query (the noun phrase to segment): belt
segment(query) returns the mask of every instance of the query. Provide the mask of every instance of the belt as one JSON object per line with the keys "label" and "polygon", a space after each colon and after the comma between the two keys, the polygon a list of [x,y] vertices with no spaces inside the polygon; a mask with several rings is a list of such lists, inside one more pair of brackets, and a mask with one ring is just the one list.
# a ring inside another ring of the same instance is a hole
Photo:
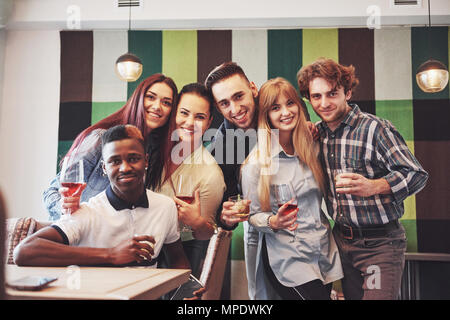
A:
{"label": "belt", "polygon": [[361,227],[357,227],[346,225],[336,223],[334,228],[340,233],[343,238],[348,240],[360,238],[370,238],[381,237],[385,236],[390,232],[399,228],[400,224],[396,219],[385,224],[381,225],[374,225]]}

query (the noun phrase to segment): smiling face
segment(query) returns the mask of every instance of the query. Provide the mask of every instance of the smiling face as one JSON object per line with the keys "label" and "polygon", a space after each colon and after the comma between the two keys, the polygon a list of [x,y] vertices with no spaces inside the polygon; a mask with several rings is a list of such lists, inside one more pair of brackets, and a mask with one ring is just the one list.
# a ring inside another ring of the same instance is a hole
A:
{"label": "smiling face", "polygon": [[212,87],[211,90],[219,110],[225,118],[239,128],[246,129],[253,128],[256,124],[256,106],[255,99],[258,95],[258,91],[254,83],[248,81],[238,73],[215,83]]}
{"label": "smiling face", "polygon": [[169,117],[172,107],[173,103],[172,99],[173,93],[172,89],[169,86],[163,82],[159,82],[152,85],[147,91],[144,98],[144,106],[146,113],[146,124],[148,129],[152,130],[161,127],[168,121]]}
{"label": "smiling face", "polygon": [[273,128],[277,129],[281,132],[291,133],[295,127],[298,121],[299,117],[299,107],[294,100],[289,97],[284,93],[281,93],[277,98],[273,104],[269,109],[268,114],[269,121]]}
{"label": "smiling face", "polygon": [[211,123],[212,119],[210,112],[210,104],[208,100],[194,93],[186,93],[182,95],[178,104],[176,118],[176,129],[181,141],[195,144],[196,145],[201,141],[203,133],[208,129]]}
{"label": "smiling face", "polygon": [[144,177],[147,160],[143,145],[136,139],[130,138],[132,139],[124,139],[110,142],[104,145],[102,152],[103,160],[104,158],[103,168],[107,175],[114,193],[121,198],[125,200],[129,200],[131,194],[132,196],[141,195],[144,189]]}
{"label": "smiling face", "polygon": [[335,88],[325,79],[320,77],[317,77],[310,81],[309,86],[310,103],[316,113],[327,125],[333,131],[338,127],[344,118],[351,109],[347,102],[351,97],[352,92],[350,90],[345,94],[343,86]]}

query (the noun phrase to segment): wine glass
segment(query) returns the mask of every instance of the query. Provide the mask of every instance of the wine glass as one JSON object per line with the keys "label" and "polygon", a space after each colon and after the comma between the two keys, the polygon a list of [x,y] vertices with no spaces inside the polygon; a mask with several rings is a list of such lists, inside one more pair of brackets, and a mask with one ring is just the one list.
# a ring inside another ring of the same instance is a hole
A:
{"label": "wine glass", "polygon": [[[66,195],[67,197],[71,197],[76,195],[80,195],[84,188],[86,184],[84,181],[84,167],[83,160],[74,161],[71,157],[64,157],[63,162],[60,174],[60,182],[62,187],[68,188]],[[70,209],[67,209],[67,213],[71,214]]]}
{"label": "wine glass", "polygon": [[[296,210],[298,206],[297,199],[294,189],[291,182],[287,182],[289,183],[271,185],[272,192],[275,197],[278,207],[279,208],[285,204],[289,201],[292,200],[290,204],[289,203],[283,213],[283,215],[289,215],[292,211]],[[294,235],[290,242],[294,242],[296,237],[298,227],[294,230]]]}
{"label": "wine glass", "polygon": [[[190,175],[181,175],[181,173],[178,177],[177,182],[175,193],[175,196],[179,199],[189,204],[193,203],[195,198],[193,192],[194,192],[192,178]],[[180,220],[180,224],[182,224],[181,232],[192,232],[192,230],[190,226],[183,224]]]}
{"label": "wine glass", "polygon": [[[352,187],[352,179],[350,178],[344,178],[343,179],[342,174],[347,173],[352,173],[355,171],[351,168],[348,167],[337,169],[332,169],[335,190]],[[337,208],[338,215],[337,219],[339,219],[339,220],[343,218],[342,203],[346,196],[345,194],[341,194],[336,192]],[[339,186],[336,185],[339,183]]]}

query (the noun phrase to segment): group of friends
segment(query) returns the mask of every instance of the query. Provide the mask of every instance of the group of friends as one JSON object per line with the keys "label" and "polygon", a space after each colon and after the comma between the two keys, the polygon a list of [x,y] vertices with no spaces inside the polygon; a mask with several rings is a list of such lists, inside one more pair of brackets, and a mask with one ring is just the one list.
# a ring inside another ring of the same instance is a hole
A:
{"label": "group of friends", "polygon": [[[428,175],[409,150],[403,138],[390,122],[364,112],[350,101],[358,83],[353,66],[344,66],[330,59],[321,58],[299,70],[297,76],[300,95],[289,81],[280,77],[268,80],[258,89],[235,62],[226,62],[214,68],[204,82],[185,85],[180,92],[171,78],[157,73],[142,81],[121,109],[86,129],[78,135],[66,156],[83,160],[86,184],[83,191],[70,196],[57,175],[43,195],[52,223],[22,241],[13,252],[17,265],[59,266],[78,265],[146,265],[156,267],[190,268],[195,276],[199,274],[209,241],[218,226],[231,231],[243,222],[245,259],[249,299],[329,299],[333,282],[341,280],[344,299],[397,299],[399,291],[407,247],[405,231],[399,220],[404,212],[403,200],[425,187]],[[176,198],[175,186],[180,176],[190,177],[195,190],[193,203]],[[279,207],[271,187],[276,184],[291,184],[294,198]],[[202,138],[212,123],[214,107],[225,118],[208,145]],[[239,216],[229,197],[240,193],[250,209],[250,216]],[[321,121],[312,124],[303,98],[308,100]],[[298,204],[295,210],[288,208],[292,200]],[[322,210],[323,199],[327,207],[328,217]],[[335,180],[338,171],[343,179]]]}

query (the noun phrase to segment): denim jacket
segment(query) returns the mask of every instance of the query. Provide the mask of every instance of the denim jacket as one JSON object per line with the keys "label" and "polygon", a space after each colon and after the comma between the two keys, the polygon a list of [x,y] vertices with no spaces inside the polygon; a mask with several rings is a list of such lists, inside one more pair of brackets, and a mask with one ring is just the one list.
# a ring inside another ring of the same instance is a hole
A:
{"label": "denim jacket", "polygon": [[[101,136],[107,130],[101,129],[95,130],[83,141],[78,150],[80,155],[84,161],[84,173],[85,181],[87,185],[81,196],[81,202],[87,202],[92,197],[105,190],[109,184],[108,177],[103,172],[101,164],[102,155],[101,150]],[[61,217],[61,196],[58,191],[60,187],[60,175],[59,172],[53,180],[52,180],[48,189],[43,192],[43,201],[46,208],[49,213],[49,220],[55,221]]]}

